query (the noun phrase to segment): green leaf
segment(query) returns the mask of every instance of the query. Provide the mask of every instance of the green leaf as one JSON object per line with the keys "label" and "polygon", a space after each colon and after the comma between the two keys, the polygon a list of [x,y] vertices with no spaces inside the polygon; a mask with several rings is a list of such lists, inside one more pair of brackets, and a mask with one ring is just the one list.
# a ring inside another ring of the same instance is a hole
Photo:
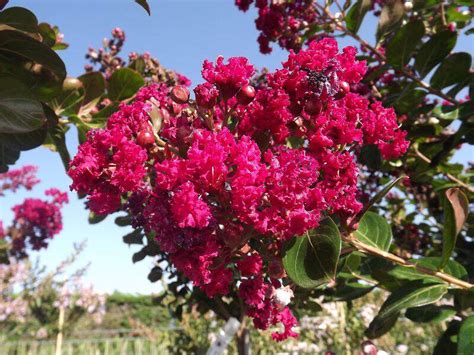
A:
{"label": "green leaf", "polygon": [[445,58],[441,64],[437,69],[430,80],[431,86],[438,89],[442,89],[451,85],[456,84],[462,81],[469,75],[469,71],[471,66],[472,59],[470,54],[464,52],[452,54]]}
{"label": "green leaf", "polygon": [[66,69],[64,64],[60,57],[50,48],[44,44],[18,31],[5,30],[0,32],[0,60],[2,57],[15,60],[14,56],[42,65],[42,67],[48,70],[58,82],[62,83],[66,76]]}
{"label": "green leaf", "polygon": [[41,23],[39,25],[38,24],[39,32],[42,38],[42,42],[46,45],[51,48],[56,44],[56,33],[52,27],[47,23]]}
{"label": "green leaf", "polygon": [[387,222],[385,218],[373,212],[369,211],[362,216],[359,222],[359,225],[357,229],[354,234],[358,240],[366,244],[379,249],[387,251],[389,248],[392,238],[392,231],[390,226]]}
{"label": "green leaf", "polygon": [[457,344],[453,341],[453,337],[454,337],[458,334],[460,326],[460,321],[451,321],[446,331],[442,334],[433,350],[433,355],[441,355],[452,354],[456,353],[457,349]]}
{"label": "green leaf", "polygon": [[143,243],[143,237],[142,233],[140,229],[137,229],[132,232],[124,236],[123,237],[123,242],[127,244],[138,244],[142,245]]}
{"label": "green leaf", "polygon": [[103,215],[97,214],[91,211],[92,212],[89,212],[88,220],[89,224],[95,224],[99,223],[104,220],[107,216],[108,215]]}
{"label": "green leaf", "polygon": [[12,149],[20,151],[24,151],[33,149],[38,147],[42,145],[46,138],[47,132],[47,125],[43,125],[43,126],[36,130],[25,133],[8,134],[0,133],[0,139],[2,143],[8,145]]}
{"label": "green leaf", "polygon": [[99,72],[90,72],[77,77],[82,82],[85,94],[83,101],[83,105],[99,97],[104,93],[105,89],[105,80],[103,74]]}
{"label": "green leaf", "polygon": [[454,32],[447,30],[435,34],[421,47],[415,58],[415,69],[420,73],[421,77],[425,76],[449,54],[456,44],[457,34]]}
{"label": "green leaf", "polygon": [[403,2],[396,0],[387,0],[380,13],[378,26],[376,36],[378,43],[382,40],[386,34],[391,32],[401,23],[405,11]]}
{"label": "green leaf", "polygon": [[423,102],[427,92],[419,89],[415,89],[416,85],[408,85],[403,91],[396,99],[393,103],[394,107],[398,113],[408,113],[412,112],[414,107],[416,107]]}
{"label": "green leaf", "polygon": [[363,146],[358,157],[360,163],[365,165],[369,168],[374,170],[378,170],[381,168],[382,164],[382,159],[380,151],[377,146],[372,144],[372,145]]}
{"label": "green leaf", "polygon": [[469,211],[469,202],[465,194],[458,188],[451,188],[445,191],[444,207],[445,219],[444,217],[443,240],[443,247],[441,261],[438,268],[442,269],[446,265],[455,247],[457,237],[461,230],[467,218]]}
{"label": "green leaf", "polygon": [[38,129],[47,121],[41,105],[38,101],[33,98],[27,87],[20,82],[13,78],[8,76],[0,76],[0,133],[27,133]]}
{"label": "green leaf", "polygon": [[474,354],[474,316],[470,316],[464,320],[459,331],[458,342],[457,355],[470,355]]}
{"label": "green leaf", "polygon": [[283,264],[288,275],[297,285],[306,288],[311,288],[316,287],[329,280],[334,279],[341,248],[341,239],[339,231],[335,223],[329,217],[320,222],[320,227],[309,231],[303,236],[293,238],[286,247],[283,259]]}
{"label": "green leaf", "polygon": [[20,7],[10,7],[1,12],[0,13],[0,25],[6,25],[19,30],[32,33],[37,33],[39,29],[38,28],[38,21],[35,15],[30,11],[24,8]]}
{"label": "green leaf", "polygon": [[394,179],[387,184],[374,196],[371,199],[364,207],[359,214],[359,216],[363,216],[371,207],[383,199],[388,193],[391,189],[401,181],[406,178],[405,174],[400,176]]}
{"label": "green leaf", "polygon": [[376,322],[372,321],[367,330],[366,328],[365,334],[368,338],[372,339],[377,338],[383,335],[389,331],[396,323],[401,313],[398,312],[393,314],[382,319],[380,319]]}
{"label": "green leaf", "polygon": [[349,10],[345,18],[347,29],[353,33],[357,33],[367,12],[369,11],[372,5],[370,0],[358,0]]}
{"label": "green leaf", "polygon": [[447,286],[443,284],[434,284],[428,285],[417,282],[410,282],[394,292],[389,296],[382,306],[379,312],[369,325],[369,333],[375,329],[379,329],[384,324],[394,316],[399,314],[402,309],[427,305],[438,301],[447,291]]}
{"label": "green leaf", "polygon": [[148,275],[148,277],[147,277],[150,282],[155,282],[161,279],[163,274],[163,270],[158,266],[154,266]]}
{"label": "green leaf", "polygon": [[401,68],[408,64],[413,53],[417,46],[420,42],[425,33],[425,28],[422,20],[416,20],[414,21],[410,21],[399,30],[388,44],[386,53],[387,61],[396,68]]}
{"label": "green leaf", "polygon": [[436,306],[431,304],[429,305],[407,309],[405,316],[409,319],[415,322],[426,323],[435,323],[444,321],[449,318],[455,315],[456,311],[453,307],[449,306]]}
{"label": "green leaf", "polygon": [[131,97],[145,84],[144,80],[139,73],[131,69],[127,68],[121,68],[113,73],[111,77],[109,82],[108,93],[110,99],[114,101],[120,101]]}
{"label": "green leaf", "polygon": [[149,15],[151,15],[151,12],[150,7],[147,1],[148,0],[135,0],[135,2],[141,6],[148,14]]}
{"label": "green leaf", "polygon": [[335,290],[335,292],[327,297],[333,301],[350,301],[361,297],[367,294],[373,290],[376,286],[362,284],[353,282],[354,283],[348,283],[342,286],[338,286]]}
{"label": "green leaf", "polygon": [[133,263],[139,262],[140,261],[144,259],[148,254],[146,248],[146,246],[139,251],[133,254],[132,259]]}
{"label": "green leaf", "polygon": [[0,173],[4,173],[4,172],[8,171],[8,165],[12,165],[13,164],[19,159],[20,155],[20,151],[12,148],[5,144],[0,140]]}
{"label": "green leaf", "polygon": [[130,216],[128,215],[124,216],[122,216],[116,217],[115,222],[115,224],[121,227],[129,226],[130,225],[132,221]]}

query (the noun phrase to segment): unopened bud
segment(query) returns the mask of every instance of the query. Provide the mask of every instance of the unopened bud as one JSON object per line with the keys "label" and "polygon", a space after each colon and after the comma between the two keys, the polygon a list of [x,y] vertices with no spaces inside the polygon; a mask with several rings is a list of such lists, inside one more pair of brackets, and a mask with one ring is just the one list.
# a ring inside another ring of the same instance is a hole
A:
{"label": "unopened bud", "polygon": [[247,86],[242,87],[240,91],[238,92],[237,97],[239,104],[243,105],[247,105],[252,102],[255,97],[256,93],[255,89],[254,87],[250,85],[245,85]]}
{"label": "unopened bud", "polygon": [[83,85],[81,81],[79,79],[71,77],[68,77],[64,80],[63,85],[63,89],[67,91],[70,91],[78,89],[82,87]]}
{"label": "unopened bud", "polygon": [[179,85],[173,87],[170,93],[170,96],[173,101],[179,104],[184,104],[188,102],[190,94],[188,89],[185,86]]}

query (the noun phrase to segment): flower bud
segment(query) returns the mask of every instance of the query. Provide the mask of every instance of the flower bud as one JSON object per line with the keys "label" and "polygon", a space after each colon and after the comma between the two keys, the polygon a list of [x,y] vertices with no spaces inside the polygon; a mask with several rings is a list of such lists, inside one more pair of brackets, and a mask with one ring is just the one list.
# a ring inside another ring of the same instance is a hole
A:
{"label": "flower bud", "polygon": [[173,101],[179,104],[184,104],[188,102],[190,94],[189,95],[189,90],[185,87],[181,85],[178,85],[173,87],[170,93],[170,96]]}
{"label": "flower bud", "polygon": [[350,91],[350,84],[345,81],[341,81],[339,84],[339,88],[337,93],[335,96],[336,99],[341,99],[347,95]]}
{"label": "flower bud", "polygon": [[457,27],[457,24],[455,22],[451,22],[448,24],[448,28],[451,32],[455,32]]}
{"label": "flower bud", "polygon": [[155,141],[154,137],[151,131],[147,129],[143,129],[138,133],[137,138],[137,142],[140,146],[145,147],[152,145]]}
{"label": "flower bud", "polygon": [[238,93],[237,95],[237,99],[240,105],[247,105],[251,103],[255,97],[256,93],[256,91],[254,87],[250,85],[245,85],[247,86],[242,87]]}
{"label": "flower bud", "polygon": [[68,77],[64,80],[63,85],[63,89],[67,91],[75,90],[80,88],[84,85],[82,83],[79,79],[72,77]]}

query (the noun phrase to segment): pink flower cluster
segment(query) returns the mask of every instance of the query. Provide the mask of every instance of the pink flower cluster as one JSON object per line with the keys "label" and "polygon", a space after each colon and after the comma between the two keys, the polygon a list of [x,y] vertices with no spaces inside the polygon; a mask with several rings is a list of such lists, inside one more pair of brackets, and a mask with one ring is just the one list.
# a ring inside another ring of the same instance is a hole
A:
{"label": "pink flower cluster", "polygon": [[49,240],[59,233],[62,229],[62,218],[61,209],[62,205],[68,202],[67,194],[62,192],[55,188],[52,188],[45,191],[45,195],[50,197],[52,201],[50,201],[34,198],[27,198],[22,203],[15,206],[12,209],[14,213],[14,219],[12,225],[9,229],[9,234],[3,238],[11,239],[12,248],[11,252],[16,258],[21,258],[27,255],[26,249],[29,247],[34,250],[39,250],[47,247]]}
{"label": "pink flower cluster", "polygon": [[[307,29],[309,24],[314,23],[318,15],[312,0],[279,1],[265,0],[256,0],[255,5],[258,10],[258,16],[255,21],[256,27],[260,32],[258,39],[259,46],[262,53],[266,54],[271,52],[270,42],[278,42],[281,47],[287,49],[300,49],[303,44],[303,34]],[[247,11],[255,0],[235,0],[236,6],[242,11]]]}
{"label": "pink flower cluster", "polygon": [[25,189],[30,190],[37,184],[41,181],[36,177],[36,173],[38,168],[36,166],[26,165],[21,168],[8,171],[8,172],[0,174],[0,195],[3,195],[5,190],[12,190],[12,192],[16,192],[20,187],[24,187]]}
{"label": "pink flower cluster", "polygon": [[[141,227],[155,236],[162,252],[166,253],[176,268],[210,297],[226,294],[235,286],[257,328],[264,329],[282,322],[286,330],[273,336],[277,341],[296,335],[292,329],[296,322],[285,300],[289,299],[282,286],[281,249],[284,241],[318,226],[323,213],[337,215],[344,223],[362,208],[358,200],[356,155],[364,145],[377,145],[385,159],[400,157],[408,147],[393,111],[350,91],[351,86],[360,82],[366,71],[365,63],[355,60],[356,50],[349,46],[340,53],[335,40],[325,39],[310,44],[307,50],[291,53],[281,69],[265,74],[257,87],[251,86],[254,69],[245,58],[217,59],[216,63],[204,62],[202,75],[206,82],[195,87],[196,101],[186,102],[187,88],[181,87],[169,96],[169,89],[162,84],[142,88],[132,104],[123,104],[118,112],[111,116],[105,129],[90,132],[87,139],[71,163],[69,174],[73,181],[71,188],[88,196],[88,207],[96,213],[105,214],[124,209],[132,216],[134,227]],[[144,131],[151,139],[144,139]]]}

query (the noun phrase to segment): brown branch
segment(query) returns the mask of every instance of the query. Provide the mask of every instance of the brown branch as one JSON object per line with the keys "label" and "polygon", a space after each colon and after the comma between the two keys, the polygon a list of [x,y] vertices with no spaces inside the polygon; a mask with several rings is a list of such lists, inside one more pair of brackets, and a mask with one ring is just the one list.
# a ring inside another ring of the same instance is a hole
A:
{"label": "brown branch", "polygon": [[362,242],[352,235],[349,235],[346,240],[360,251],[366,254],[381,257],[392,262],[405,267],[414,269],[424,274],[436,277],[448,283],[456,286],[463,289],[470,289],[474,287],[474,285],[468,282],[459,279],[453,276],[440,271],[433,270],[429,268],[425,267],[404,259],[394,254],[384,251],[372,246],[366,244]]}
{"label": "brown branch", "polygon": [[[448,179],[469,191],[469,192],[474,194],[474,188],[465,183],[453,175],[449,173],[443,173]],[[415,149],[415,156],[419,158],[425,162],[429,164],[431,164],[431,160],[422,153],[417,149]]]}

